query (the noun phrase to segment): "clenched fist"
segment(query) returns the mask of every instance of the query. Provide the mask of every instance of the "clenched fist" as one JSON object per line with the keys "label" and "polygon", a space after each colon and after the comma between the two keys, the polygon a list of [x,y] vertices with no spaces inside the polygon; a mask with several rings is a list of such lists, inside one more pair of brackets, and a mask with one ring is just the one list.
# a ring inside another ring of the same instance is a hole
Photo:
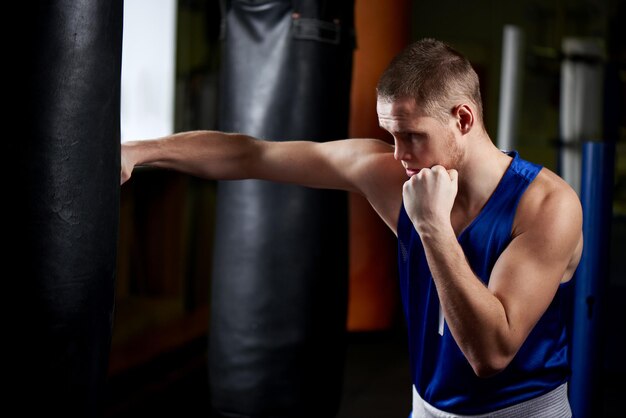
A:
{"label": "clenched fist", "polygon": [[455,169],[447,170],[442,166],[438,165],[431,168],[425,168],[405,182],[403,188],[403,201],[407,213],[418,233],[430,233],[446,229],[451,227],[450,215],[458,190],[458,173]]}
{"label": "clenched fist", "polygon": [[120,156],[121,160],[120,169],[121,167],[120,180],[120,184],[124,184],[131,177],[133,170],[135,166],[135,162],[132,159],[130,147],[129,143],[121,143],[121,154]]}

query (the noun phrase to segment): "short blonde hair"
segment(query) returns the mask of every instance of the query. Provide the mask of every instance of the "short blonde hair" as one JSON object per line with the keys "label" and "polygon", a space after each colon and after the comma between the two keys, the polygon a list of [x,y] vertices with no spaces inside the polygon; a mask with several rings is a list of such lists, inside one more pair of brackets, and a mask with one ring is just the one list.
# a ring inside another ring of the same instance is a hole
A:
{"label": "short blonde hair", "polygon": [[393,59],[380,78],[377,87],[377,93],[379,100],[387,100],[391,101],[401,98],[413,97],[427,115],[445,121],[449,118],[453,107],[461,101],[468,99],[475,105],[480,123],[484,126],[482,102],[478,76],[467,59],[460,53],[445,43],[434,39],[426,38],[411,44]]}

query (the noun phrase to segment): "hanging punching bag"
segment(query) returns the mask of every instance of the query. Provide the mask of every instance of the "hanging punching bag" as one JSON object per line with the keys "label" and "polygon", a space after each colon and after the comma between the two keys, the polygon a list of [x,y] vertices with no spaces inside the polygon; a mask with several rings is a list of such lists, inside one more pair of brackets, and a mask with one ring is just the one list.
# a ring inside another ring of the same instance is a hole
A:
{"label": "hanging punching bag", "polygon": [[9,401],[19,402],[19,415],[72,416],[98,416],[99,402],[106,376],[111,336],[119,207],[120,85],[123,4],[121,0],[82,1],[57,0],[29,2],[19,16],[27,27],[20,42],[24,60],[20,62],[21,112],[28,120],[19,127],[20,135],[12,140],[10,165],[18,174],[12,182],[17,198],[12,200],[11,221],[16,239],[12,248],[16,253],[9,263],[14,263],[17,289],[10,297],[19,301],[19,328],[16,336],[8,340],[18,354],[11,364],[19,369],[15,379],[8,382],[15,394]]}
{"label": "hanging punching bag", "polygon": [[[336,415],[340,401],[344,360],[347,293],[347,198],[344,192],[312,189],[252,180],[220,183],[217,200],[217,222],[211,302],[210,357],[210,379],[212,406],[222,416],[253,417],[318,417]],[[347,137],[353,43],[353,1],[291,1],[287,0],[261,1],[231,0],[223,4],[223,46],[220,129],[272,140],[333,140]]]}

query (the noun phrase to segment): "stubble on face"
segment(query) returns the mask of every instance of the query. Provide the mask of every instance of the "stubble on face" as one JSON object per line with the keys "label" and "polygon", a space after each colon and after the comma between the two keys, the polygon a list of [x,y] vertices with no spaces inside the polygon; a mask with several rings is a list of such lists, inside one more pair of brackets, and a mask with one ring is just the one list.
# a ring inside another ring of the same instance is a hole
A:
{"label": "stubble on face", "polygon": [[454,132],[450,128],[446,128],[443,136],[441,139],[442,143],[441,150],[443,154],[439,164],[440,165],[447,169],[454,169],[459,170],[463,162],[463,151],[455,137]]}

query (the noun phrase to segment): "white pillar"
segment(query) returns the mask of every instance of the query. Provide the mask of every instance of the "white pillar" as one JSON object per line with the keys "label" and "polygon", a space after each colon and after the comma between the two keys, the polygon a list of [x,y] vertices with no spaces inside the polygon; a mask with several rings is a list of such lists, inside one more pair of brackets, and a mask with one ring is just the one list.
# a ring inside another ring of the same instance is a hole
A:
{"label": "white pillar", "polygon": [[512,25],[505,25],[503,31],[501,77],[499,111],[499,119],[497,141],[498,147],[503,150],[511,150],[515,148],[516,144],[518,116],[519,114],[520,94],[523,70],[523,61],[524,38],[523,33],[519,27]]}
{"label": "white pillar", "polygon": [[580,195],[581,173],[581,141],[600,139],[602,132],[603,67],[604,47],[602,40],[594,38],[564,38],[562,46],[564,57],[561,66],[560,121],[560,137],[563,142],[560,161],[561,165],[561,175]]}

